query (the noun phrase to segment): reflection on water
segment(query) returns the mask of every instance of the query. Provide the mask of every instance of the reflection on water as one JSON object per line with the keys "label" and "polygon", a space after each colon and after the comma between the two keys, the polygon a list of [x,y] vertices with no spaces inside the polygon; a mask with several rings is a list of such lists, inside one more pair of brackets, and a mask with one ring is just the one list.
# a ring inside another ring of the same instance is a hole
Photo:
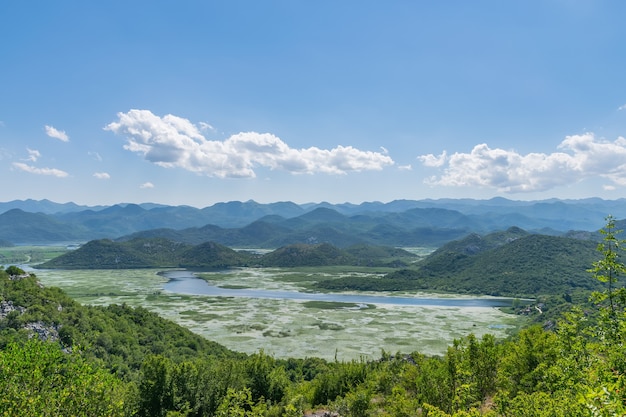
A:
{"label": "reflection on water", "polygon": [[329,301],[362,304],[376,304],[409,305],[459,307],[504,307],[511,306],[514,300],[510,298],[455,298],[403,297],[329,293],[307,293],[295,291],[280,291],[245,288],[241,289],[225,288],[209,285],[206,281],[196,276],[191,272],[183,270],[162,272],[162,275],[170,280],[163,287],[165,291],[181,294],[202,295],[230,297],[264,298],[281,299]]}

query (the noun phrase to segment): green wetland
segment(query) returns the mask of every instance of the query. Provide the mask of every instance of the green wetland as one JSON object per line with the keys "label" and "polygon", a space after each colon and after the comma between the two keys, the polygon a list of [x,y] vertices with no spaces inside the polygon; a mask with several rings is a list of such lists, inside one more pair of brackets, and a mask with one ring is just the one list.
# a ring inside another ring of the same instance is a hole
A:
{"label": "green wetland", "polygon": [[[189,276],[188,271],[153,269],[106,270],[35,270],[43,285],[60,287],[80,303],[94,305],[125,304],[149,309],[233,350],[248,353],[263,352],[279,357],[316,357],[344,360],[362,358],[374,359],[380,357],[381,349],[391,353],[420,351],[425,354],[443,354],[452,341],[472,333],[478,336],[489,333],[500,339],[523,324],[523,318],[502,312],[499,308],[473,305],[442,305],[451,299],[475,300],[475,297],[409,293],[350,293],[367,300],[371,298],[377,302],[343,301],[343,294],[312,294],[308,287],[313,282],[347,274],[370,275],[374,272],[333,269],[242,268],[223,271],[197,273],[208,284],[207,288],[219,289],[216,293],[193,294],[166,277]],[[395,297],[440,299],[444,302],[429,305],[393,304]]]}

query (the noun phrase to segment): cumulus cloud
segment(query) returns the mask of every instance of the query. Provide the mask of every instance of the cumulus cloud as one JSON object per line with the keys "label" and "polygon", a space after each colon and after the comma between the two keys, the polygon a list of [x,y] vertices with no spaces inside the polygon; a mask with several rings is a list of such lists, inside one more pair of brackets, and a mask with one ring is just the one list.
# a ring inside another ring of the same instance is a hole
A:
{"label": "cumulus cloud", "polygon": [[476,145],[470,153],[455,153],[449,156],[444,152],[438,156],[430,154],[417,157],[425,166],[441,168],[442,174],[429,178],[427,182],[434,185],[455,186],[478,186],[494,188],[502,192],[523,192],[544,191],[556,187],[570,184],[591,178],[603,178],[609,180],[612,185],[626,186],[626,138],[620,137],[612,142],[596,138],[592,132],[584,134],[568,136],[559,144],[556,151],[550,154],[540,153],[531,153],[523,155],[513,150],[492,149],[486,144]]}
{"label": "cumulus cloud", "polygon": [[58,169],[52,168],[40,168],[30,165],[23,163],[18,162],[14,162],[13,167],[22,171],[28,172],[33,174],[42,175],[53,176],[61,178],[69,176],[67,172]]}
{"label": "cumulus cloud", "polygon": [[146,182],[140,185],[141,190],[142,189],[149,189],[154,188],[154,184],[150,182]]}
{"label": "cumulus cloud", "polygon": [[303,149],[293,149],[279,138],[269,133],[244,132],[233,135],[223,141],[207,140],[201,133],[202,127],[198,127],[186,119],[171,115],[160,117],[147,110],[131,110],[126,113],[118,113],[119,121],[108,124],[104,129],[127,137],[125,149],[142,155],[146,160],[167,168],[180,168],[200,174],[221,178],[252,178],[256,176],[254,168],[261,167],[284,170],[294,173],[316,173],[345,174],[349,172],[372,170],[379,170],[394,163],[390,157],[380,152],[363,151],[349,146],[338,146],[332,149],[322,149],[315,147]]}
{"label": "cumulus cloud", "polygon": [[58,139],[64,142],[68,142],[69,140],[69,136],[63,131],[61,131],[49,125],[45,125],[44,129],[45,129],[46,134],[50,137]]}
{"label": "cumulus cloud", "polygon": [[98,179],[102,179],[106,180],[110,179],[110,175],[108,173],[104,172],[95,172],[93,175],[94,177]]}
{"label": "cumulus cloud", "polygon": [[418,160],[420,160],[425,166],[432,167],[440,167],[446,162],[447,156],[447,152],[443,151],[439,156],[435,156],[431,154],[426,155],[418,156]]}

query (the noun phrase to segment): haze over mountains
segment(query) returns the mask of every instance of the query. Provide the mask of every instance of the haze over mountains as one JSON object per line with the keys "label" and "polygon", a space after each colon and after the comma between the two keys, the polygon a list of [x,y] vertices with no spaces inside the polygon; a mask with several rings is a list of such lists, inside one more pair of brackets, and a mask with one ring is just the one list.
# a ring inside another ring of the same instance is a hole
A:
{"label": "haze over mountains", "polygon": [[188,206],[166,206],[152,203],[89,207],[70,203],[61,204],[45,200],[17,200],[0,203],[0,235],[3,240],[14,244],[76,242],[105,238],[126,240],[132,237],[161,237],[193,244],[209,241],[215,241],[228,246],[274,248],[295,243],[316,243],[327,242],[340,247],[361,243],[398,246],[427,245],[437,246],[472,233],[487,233],[515,226],[525,230],[557,235],[573,231],[595,231],[603,226],[606,215],[611,214],[618,219],[626,218],[626,200],[604,200],[597,198],[576,200],[515,201],[496,197],[490,200],[454,199],[432,200],[397,200],[387,203],[377,202],[332,204],[324,203],[297,204],[292,202],[258,203],[254,201],[218,203],[201,209]]}

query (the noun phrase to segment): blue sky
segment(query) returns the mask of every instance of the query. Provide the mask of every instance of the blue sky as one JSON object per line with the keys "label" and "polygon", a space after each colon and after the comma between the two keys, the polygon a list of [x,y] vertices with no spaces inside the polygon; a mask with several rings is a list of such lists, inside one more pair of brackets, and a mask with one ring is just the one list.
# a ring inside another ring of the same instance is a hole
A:
{"label": "blue sky", "polygon": [[614,199],[626,196],[626,35],[626,2],[618,1],[334,1],[70,1],[42,2],[1,1],[0,5],[0,162],[3,201],[32,198],[91,205],[148,202],[203,207],[222,201],[352,202],[434,198],[488,198],[499,196],[518,200],[598,197]]}

